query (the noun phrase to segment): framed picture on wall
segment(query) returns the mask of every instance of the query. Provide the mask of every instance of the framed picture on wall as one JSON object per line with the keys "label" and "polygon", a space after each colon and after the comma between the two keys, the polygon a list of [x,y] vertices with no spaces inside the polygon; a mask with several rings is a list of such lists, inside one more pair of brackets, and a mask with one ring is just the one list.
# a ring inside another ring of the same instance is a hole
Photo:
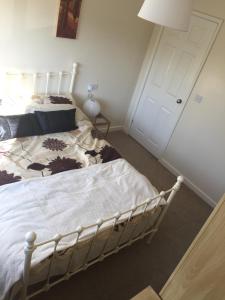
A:
{"label": "framed picture on wall", "polygon": [[82,0],[60,0],[59,16],[58,19],[57,32],[56,36],[65,38],[76,39],[77,35],[77,34],[80,12]]}

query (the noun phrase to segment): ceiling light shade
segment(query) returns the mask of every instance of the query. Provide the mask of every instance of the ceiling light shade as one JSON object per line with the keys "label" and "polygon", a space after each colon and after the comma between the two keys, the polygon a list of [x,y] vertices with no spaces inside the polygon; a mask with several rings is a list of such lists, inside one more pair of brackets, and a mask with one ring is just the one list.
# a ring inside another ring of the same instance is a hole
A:
{"label": "ceiling light shade", "polygon": [[145,1],[138,15],[140,17],[144,19],[160,25],[183,31],[188,31],[189,27],[192,9],[193,0],[145,0]]}

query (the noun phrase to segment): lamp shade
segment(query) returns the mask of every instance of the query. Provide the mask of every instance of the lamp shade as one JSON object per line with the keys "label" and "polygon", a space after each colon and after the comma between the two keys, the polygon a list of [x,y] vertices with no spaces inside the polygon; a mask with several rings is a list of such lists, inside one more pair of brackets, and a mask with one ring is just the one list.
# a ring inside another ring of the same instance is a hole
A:
{"label": "lamp shade", "polygon": [[192,7],[193,0],[145,0],[145,1],[138,15],[140,17],[144,19],[160,25],[183,31],[188,31],[191,17]]}

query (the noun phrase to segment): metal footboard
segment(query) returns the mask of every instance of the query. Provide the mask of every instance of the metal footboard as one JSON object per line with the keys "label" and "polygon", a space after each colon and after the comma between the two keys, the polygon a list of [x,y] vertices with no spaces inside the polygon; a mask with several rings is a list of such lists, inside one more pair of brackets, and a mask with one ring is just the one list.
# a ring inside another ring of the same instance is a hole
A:
{"label": "metal footboard", "polygon": [[[149,243],[158,229],[172,200],[177,192],[180,188],[183,181],[183,177],[179,176],[176,183],[171,189],[161,193],[153,198],[149,199],[138,205],[130,208],[130,209],[124,212],[117,212],[113,217],[106,219],[99,219],[95,224],[85,227],[80,226],[72,232],[62,235],[59,234],[49,240],[39,243],[35,243],[37,235],[33,232],[26,233],[25,244],[24,250],[25,256],[23,276],[23,299],[26,300],[31,298],[44,291],[48,291],[52,287],[61,282],[70,278],[70,277],[94,264],[103,260],[107,257],[132,244],[136,241],[149,235],[148,242]],[[37,288],[38,289],[28,294],[28,287],[30,283],[32,260],[32,255],[36,249],[48,244],[53,244],[52,254],[49,258],[48,268],[46,274],[47,274],[42,286]],[[59,242],[68,237],[74,237],[73,244],[69,247],[70,249],[64,274],[58,275],[56,280],[53,280],[54,275],[53,268],[59,252]],[[84,232],[91,231],[88,237],[88,248],[77,269],[73,269],[73,260],[76,255],[77,247],[84,239]],[[105,239],[97,256],[93,259],[91,254],[96,240],[99,234],[105,230],[107,230],[107,238]],[[109,250],[108,246],[111,240],[113,233],[118,227],[119,225],[122,230],[119,230],[116,242],[113,248]],[[160,212],[154,224],[149,225],[150,218],[158,208]],[[150,209],[150,204],[155,201],[154,209]],[[138,229],[138,225],[142,221],[141,233]],[[162,198],[166,200],[165,205],[161,205]],[[139,218],[137,223],[131,221],[137,217]],[[126,239],[124,242],[124,237],[126,234]],[[133,223],[131,228],[128,226]],[[129,227],[129,234],[127,234],[128,228]]]}

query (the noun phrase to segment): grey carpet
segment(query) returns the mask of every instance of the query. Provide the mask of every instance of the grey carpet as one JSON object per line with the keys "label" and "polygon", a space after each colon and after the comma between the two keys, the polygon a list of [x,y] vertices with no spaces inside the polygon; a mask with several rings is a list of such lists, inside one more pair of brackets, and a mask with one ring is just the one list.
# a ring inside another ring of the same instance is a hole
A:
{"label": "grey carpet", "polygon": [[[150,245],[146,244],[145,240],[140,241],[128,248],[108,258],[103,262],[99,263],[87,270],[76,275],[68,281],[62,283],[55,287],[47,293],[43,293],[36,297],[35,300],[57,300],[61,299],[68,300],[72,299],[83,300],[127,300],[150,284],[156,291],[160,290],[166,281],[211,212],[211,208],[186,186],[183,186],[181,190],[174,200],[158,232]],[[158,190],[168,189],[175,182],[176,178],[167,170],[148,152],[141,146],[131,138],[122,132],[114,132],[110,134],[108,139],[121,154],[125,158],[135,167],[146,176]]]}

